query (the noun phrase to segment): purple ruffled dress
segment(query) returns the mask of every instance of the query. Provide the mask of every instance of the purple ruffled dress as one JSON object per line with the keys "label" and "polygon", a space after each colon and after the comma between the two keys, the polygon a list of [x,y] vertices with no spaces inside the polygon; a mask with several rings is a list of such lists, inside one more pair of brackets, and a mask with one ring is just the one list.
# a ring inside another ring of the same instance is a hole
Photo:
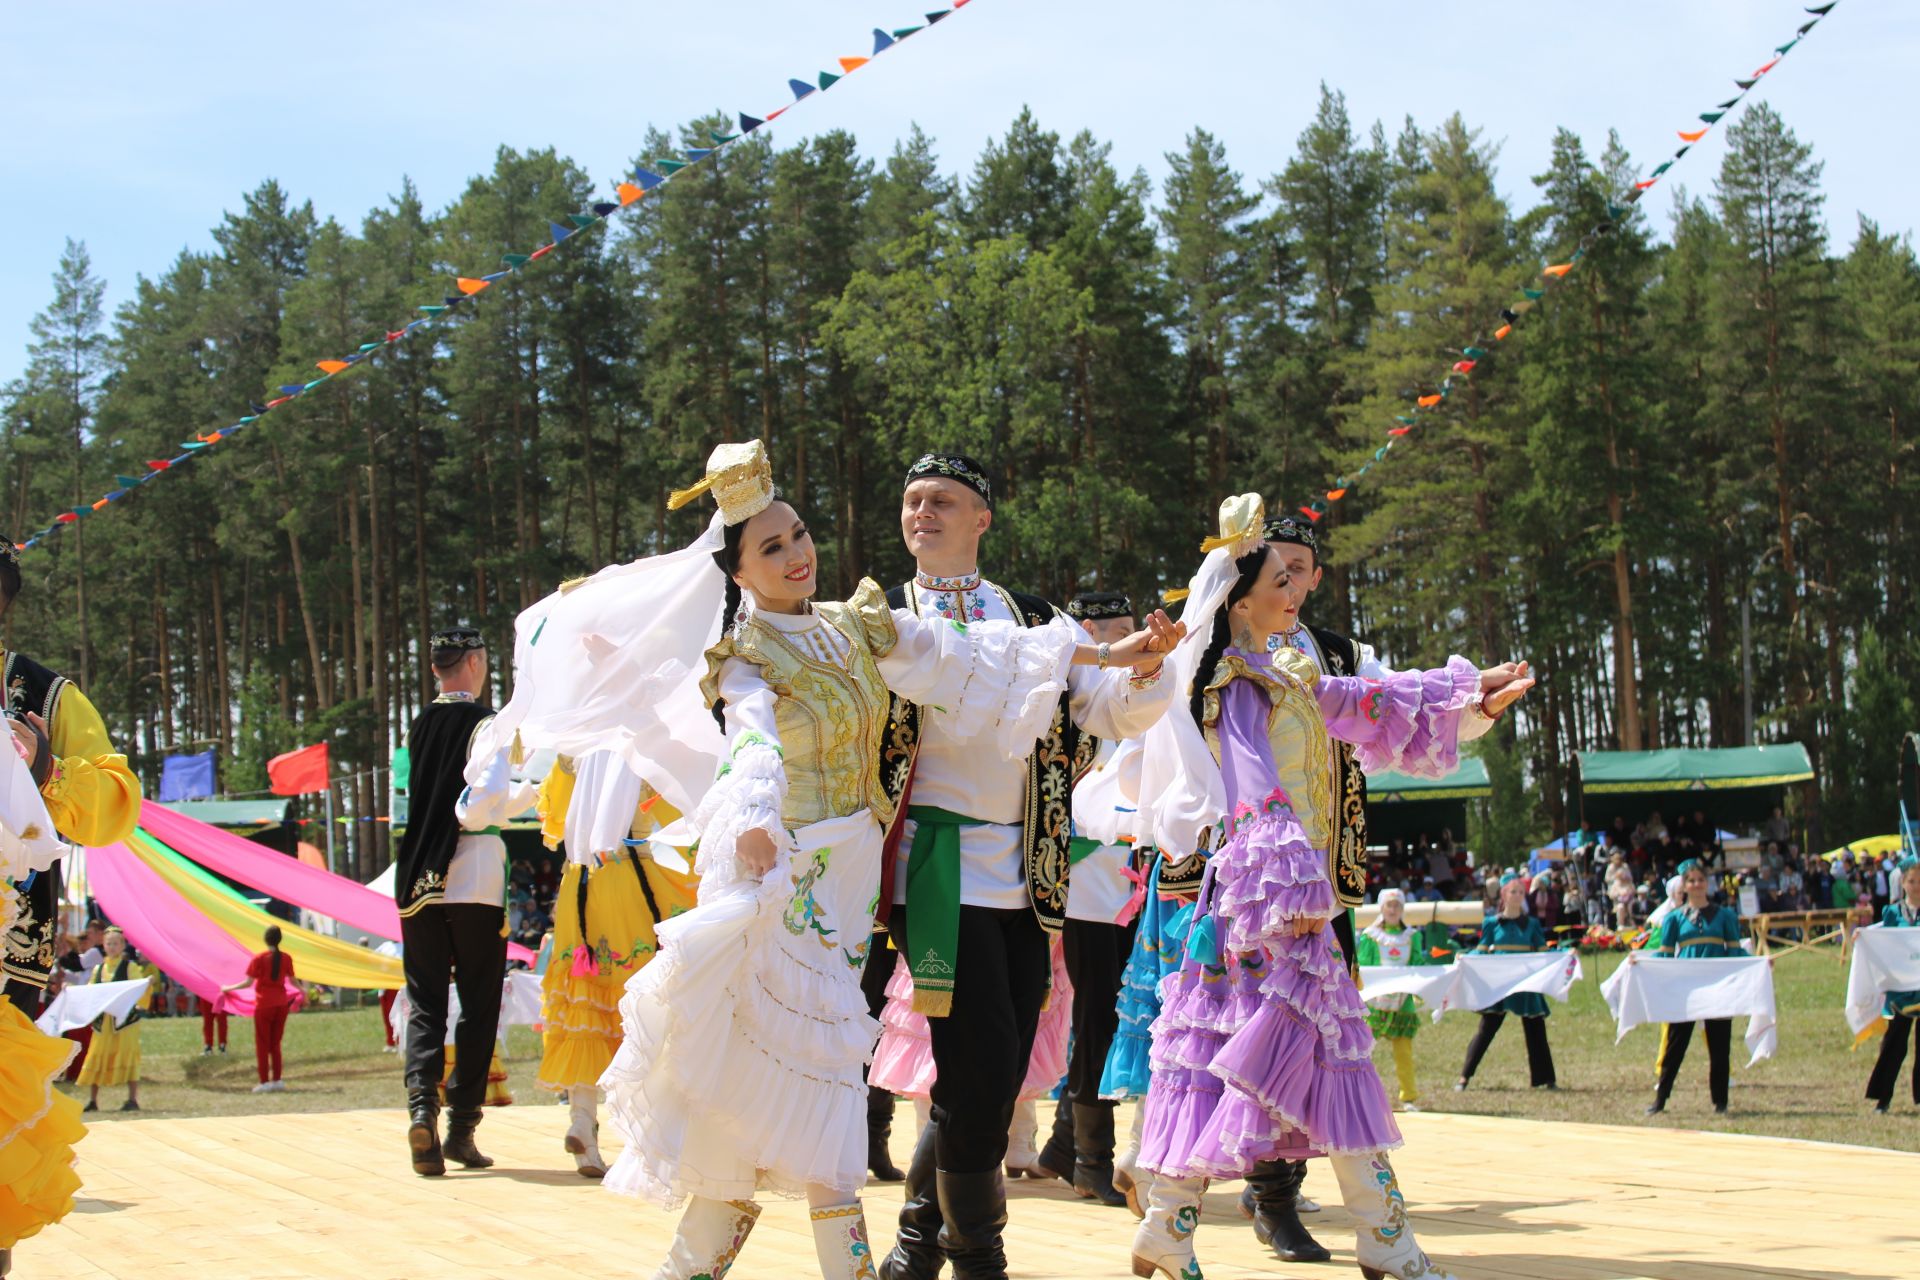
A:
{"label": "purple ruffled dress", "polygon": [[1457,722],[1478,687],[1477,669],[1456,657],[1445,668],[1392,674],[1384,680],[1322,676],[1309,692],[1264,655],[1229,649],[1227,653],[1275,684],[1277,693],[1260,679],[1234,678],[1219,689],[1218,761],[1233,809],[1228,841],[1212,856],[1201,900],[1209,913],[1189,938],[1187,960],[1162,983],[1163,1010],[1153,1026],[1152,1080],[1147,1099],[1140,1164],[1170,1177],[1240,1178],[1258,1161],[1380,1151],[1401,1144],[1386,1091],[1371,1061],[1373,1040],[1362,1001],[1329,928],[1295,937],[1295,920],[1332,918],[1338,909],[1324,850],[1303,832],[1291,794],[1306,794],[1310,778],[1281,778],[1269,732],[1297,732],[1298,720],[1272,714],[1278,697],[1312,698],[1330,737],[1357,744],[1360,766],[1442,776],[1457,764]]}

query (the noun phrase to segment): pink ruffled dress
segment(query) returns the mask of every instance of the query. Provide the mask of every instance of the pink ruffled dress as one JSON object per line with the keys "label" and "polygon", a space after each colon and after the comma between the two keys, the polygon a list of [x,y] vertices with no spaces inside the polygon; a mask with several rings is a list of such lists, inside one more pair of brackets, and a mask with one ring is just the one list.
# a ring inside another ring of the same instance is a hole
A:
{"label": "pink ruffled dress", "polygon": [[[919,1099],[929,1098],[936,1076],[927,1018],[911,1009],[913,989],[910,971],[903,957],[898,959],[886,989],[887,1001],[881,1017],[882,1032],[868,1076],[868,1084],[904,1097]],[[1069,1060],[1073,990],[1065,965],[1063,945],[1056,936],[1051,945],[1051,988],[1047,1004],[1040,1016],[1034,1044],[1020,1094],[1022,1101],[1049,1096],[1066,1074]]]}
{"label": "pink ruffled dress", "polygon": [[1241,1177],[1258,1161],[1381,1151],[1401,1144],[1387,1094],[1371,1060],[1373,1042],[1365,1008],[1330,928],[1295,936],[1295,921],[1331,919],[1339,909],[1327,871],[1332,809],[1329,737],[1356,743],[1361,767],[1442,776],[1457,764],[1457,726],[1479,684],[1476,668],[1458,657],[1439,670],[1397,673],[1382,680],[1323,676],[1284,650],[1273,659],[1229,648],[1208,685],[1206,731],[1233,807],[1226,840],[1212,856],[1183,965],[1162,982],[1163,1009],[1153,1025],[1152,1067],[1139,1163],[1168,1177]]}

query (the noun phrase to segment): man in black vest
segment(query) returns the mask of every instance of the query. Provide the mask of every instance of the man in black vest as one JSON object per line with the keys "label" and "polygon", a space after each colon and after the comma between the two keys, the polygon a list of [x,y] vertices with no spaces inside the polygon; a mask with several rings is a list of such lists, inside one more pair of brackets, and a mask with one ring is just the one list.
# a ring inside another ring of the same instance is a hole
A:
{"label": "man in black vest", "polygon": [[[1172,700],[1155,667],[1144,673],[1074,667],[1050,731],[1025,763],[1007,763],[987,740],[953,740],[939,719],[896,699],[883,747],[882,777],[904,811],[887,891],[892,935],[914,974],[916,1010],[928,1015],[937,1078],[932,1090],[932,1122],[920,1136],[909,1166],[897,1245],[881,1266],[882,1280],[932,1280],[946,1260],[964,1280],[994,1280],[1007,1274],[1001,1235],[1007,1218],[1001,1168],[1013,1111],[1048,991],[1050,938],[1061,929],[1066,912],[1073,781],[1091,765],[1100,736],[1123,738],[1145,732]],[[908,469],[901,530],[918,568],[915,580],[888,593],[891,605],[965,625],[993,619],[1018,621],[1028,626],[1074,625],[1045,600],[1004,590],[980,577],[977,550],[992,521],[992,489],[983,467],[961,454],[928,454]],[[1171,648],[1172,628],[1160,614],[1149,623]]]}
{"label": "man in black vest", "polygon": [[[404,1051],[410,1116],[409,1144],[414,1171],[423,1176],[442,1175],[447,1157],[471,1169],[493,1164],[474,1144],[497,1030],[505,966],[506,851],[498,827],[532,803],[531,789],[511,782],[505,750],[492,761],[479,782],[468,788],[462,780],[474,734],[494,712],[479,699],[487,683],[488,655],[482,636],[472,628],[454,627],[433,634],[429,645],[439,696],[413,723],[408,738],[410,761],[408,822],[396,856],[395,893],[401,919],[404,970],[410,1007]],[[461,1011],[454,1029],[455,1064],[446,1086],[449,1120],[444,1148],[438,1133],[438,1088],[444,1076],[449,984],[456,983]]]}
{"label": "man in black vest", "polygon": [[[123,755],[114,750],[99,712],[73,682],[20,653],[4,652],[3,682],[7,720],[61,838],[85,847],[109,846],[128,837],[138,820],[142,788]],[[58,861],[19,886],[19,912],[6,934],[0,960],[5,995],[29,1018],[35,1017],[56,960],[61,875]],[[0,538],[0,618],[4,616],[23,588],[18,552],[11,539]]]}
{"label": "man in black vest", "polygon": [[[1288,517],[1267,521],[1263,538],[1278,553],[1289,575],[1289,588],[1296,601],[1293,628],[1272,638],[1274,646],[1291,645],[1315,660],[1323,675],[1377,677],[1389,671],[1369,645],[1305,621],[1306,602],[1323,578],[1317,534],[1313,524]],[[1336,741],[1334,745],[1336,825],[1328,872],[1343,911],[1333,921],[1334,932],[1350,965],[1354,954],[1354,931],[1351,910],[1363,902],[1367,883],[1366,779],[1356,762],[1353,745]],[[1256,1237],[1286,1261],[1326,1261],[1332,1254],[1312,1238],[1299,1217],[1305,1161],[1262,1161],[1247,1178],[1241,1199],[1242,1212],[1254,1221]],[[1464,742],[1485,734],[1493,720],[1477,714],[1462,722],[1458,740]]]}

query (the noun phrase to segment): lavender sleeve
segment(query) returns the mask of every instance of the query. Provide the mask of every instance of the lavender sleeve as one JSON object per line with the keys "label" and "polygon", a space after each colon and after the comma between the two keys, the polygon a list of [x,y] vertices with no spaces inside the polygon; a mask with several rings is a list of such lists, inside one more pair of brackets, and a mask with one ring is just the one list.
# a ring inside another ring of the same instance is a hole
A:
{"label": "lavender sleeve", "polygon": [[1216,727],[1222,776],[1229,809],[1238,804],[1257,805],[1278,786],[1278,775],[1267,731],[1271,702],[1263,689],[1253,680],[1235,679],[1220,690],[1220,717]]}
{"label": "lavender sleeve", "polygon": [[1324,676],[1314,690],[1330,736],[1356,745],[1358,763],[1368,774],[1393,769],[1424,777],[1442,777],[1457,767],[1460,726],[1479,687],[1478,669],[1465,659],[1454,655],[1443,668],[1390,673],[1380,678]]}

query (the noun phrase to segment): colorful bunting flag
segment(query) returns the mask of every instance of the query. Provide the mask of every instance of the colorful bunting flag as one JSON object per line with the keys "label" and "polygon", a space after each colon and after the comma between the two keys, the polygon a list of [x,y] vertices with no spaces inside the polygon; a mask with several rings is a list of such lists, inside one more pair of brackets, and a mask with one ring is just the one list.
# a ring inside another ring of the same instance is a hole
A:
{"label": "colorful bunting flag", "polygon": [[865,65],[871,60],[867,57],[842,57],[837,60],[844,73],[850,73]]}
{"label": "colorful bunting flag", "polygon": [[837,75],[833,75],[822,71],[818,76],[819,88],[824,91],[839,81],[842,77]]}
{"label": "colorful bunting flag", "polygon": [[1678,136],[1684,141],[1688,143],[1698,142],[1709,131],[1704,128],[1699,130],[1691,132],[1685,131],[1679,131]]}
{"label": "colorful bunting flag", "polygon": [[617,185],[617,192],[621,206],[628,205],[641,198],[644,194],[643,189],[636,185],[629,183],[623,182]]}
{"label": "colorful bunting flag", "polygon": [[476,294],[489,287],[489,282],[485,280],[460,277],[456,279],[456,286],[462,294],[469,295]]}
{"label": "colorful bunting flag", "polygon": [[341,371],[349,367],[347,362],[339,360],[325,360],[317,363],[318,368],[330,375]]}
{"label": "colorful bunting flag", "polygon": [[872,33],[874,38],[873,54],[876,56],[890,47],[895,43],[895,39],[879,28],[875,28]]}
{"label": "colorful bunting flag", "polygon": [[766,122],[762,119],[750,116],[741,112],[738,117],[741,134],[751,133]]}
{"label": "colorful bunting flag", "polygon": [[796,102],[803,99],[815,91],[814,86],[798,79],[789,79],[789,86],[794,94]]}
{"label": "colorful bunting flag", "polygon": [[1419,397],[1416,403],[1422,408],[1431,408],[1438,405],[1443,399],[1442,395],[1436,394],[1432,394]]}

